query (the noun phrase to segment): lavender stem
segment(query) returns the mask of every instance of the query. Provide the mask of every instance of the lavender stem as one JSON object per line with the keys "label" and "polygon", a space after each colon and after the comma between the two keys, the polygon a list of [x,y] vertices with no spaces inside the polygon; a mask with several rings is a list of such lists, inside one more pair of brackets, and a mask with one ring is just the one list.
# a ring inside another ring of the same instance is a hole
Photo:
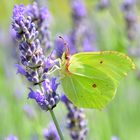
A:
{"label": "lavender stem", "polygon": [[[58,122],[52,109],[49,110],[54,123],[60,138],[60,140],[64,140],[63,135],[59,126]],[[43,92],[43,90],[41,84],[39,84],[39,86],[42,92]]]}
{"label": "lavender stem", "polygon": [[52,117],[54,123],[56,127],[58,133],[61,140],[64,140],[63,135],[60,128],[57,120],[53,111],[54,110],[49,110]]}

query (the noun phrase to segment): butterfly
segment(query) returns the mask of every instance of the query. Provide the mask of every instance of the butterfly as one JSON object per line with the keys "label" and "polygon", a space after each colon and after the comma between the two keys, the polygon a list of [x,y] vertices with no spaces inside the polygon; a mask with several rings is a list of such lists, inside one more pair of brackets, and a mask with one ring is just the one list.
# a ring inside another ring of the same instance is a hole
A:
{"label": "butterfly", "polygon": [[135,65],[132,60],[128,56],[123,53],[122,53],[115,51],[101,51],[99,52],[83,52],[77,53],[73,55],[70,57],[67,52],[62,54],[61,74],[63,75],[61,80],[61,84],[65,94],[67,97],[75,106],[85,108],[92,108],[101,109],[105,107],[113,98],[117,90],[117,88],[121,79],[125,77],[128,73],[130,70],[135,69]]}

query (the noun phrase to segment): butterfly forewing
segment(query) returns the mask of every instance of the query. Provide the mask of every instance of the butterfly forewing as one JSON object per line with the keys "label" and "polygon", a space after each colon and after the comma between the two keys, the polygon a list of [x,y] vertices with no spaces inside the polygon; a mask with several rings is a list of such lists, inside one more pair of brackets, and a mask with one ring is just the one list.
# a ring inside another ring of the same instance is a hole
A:
{"label": "butterfly forewing", "polygon": [[114,83],[115,81],[117,85],[118,83],[123,77],[127,75],[127,74],[130,70],[135,68],[135,66],[131,59],[127,56],[125,54],[114,51],[105,51],[103,52],[94,52],[80,53],[76,54],[71,57],[69,70],[73,73],[75,73],[75,69],[76,69],[78,64],[82,66],[84,64],[88,65],[103,72],[114,80]]}

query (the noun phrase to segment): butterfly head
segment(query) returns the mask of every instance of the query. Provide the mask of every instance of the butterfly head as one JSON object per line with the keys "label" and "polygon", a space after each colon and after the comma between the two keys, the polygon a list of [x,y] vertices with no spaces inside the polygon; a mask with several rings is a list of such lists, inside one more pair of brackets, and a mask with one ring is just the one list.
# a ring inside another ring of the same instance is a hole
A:
{"label": "butterfly head", "polygon": [[69,51],[70,53],[68,45],[64,39],[60,36],[58,37],[63,41],[64,45],[63,44],[63,49],[62,58],[61,56],[62,61],[65,61],[63,60],[68,61],[70,57],[70,55]]}
{"label": "butterfly head", "polygon": [[64,72],[69,73],[68,67],[69,67],[70,56],[69,49],[68,45],[65,41],[60,35],[59,38],[63,40],[64,44],[64,51],[61,58],[62,62],[62,70],[63,72],[66,71]]}

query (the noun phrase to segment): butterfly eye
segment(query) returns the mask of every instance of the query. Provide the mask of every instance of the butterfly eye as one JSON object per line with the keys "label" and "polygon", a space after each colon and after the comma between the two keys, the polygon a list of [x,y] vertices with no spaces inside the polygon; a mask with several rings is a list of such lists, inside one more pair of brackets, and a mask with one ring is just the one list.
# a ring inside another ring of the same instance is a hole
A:
{"label": "butterfly eye", "polygon": [[65,55],[65,59],[68,60],[69,58],[69,57],[66,53]]}

